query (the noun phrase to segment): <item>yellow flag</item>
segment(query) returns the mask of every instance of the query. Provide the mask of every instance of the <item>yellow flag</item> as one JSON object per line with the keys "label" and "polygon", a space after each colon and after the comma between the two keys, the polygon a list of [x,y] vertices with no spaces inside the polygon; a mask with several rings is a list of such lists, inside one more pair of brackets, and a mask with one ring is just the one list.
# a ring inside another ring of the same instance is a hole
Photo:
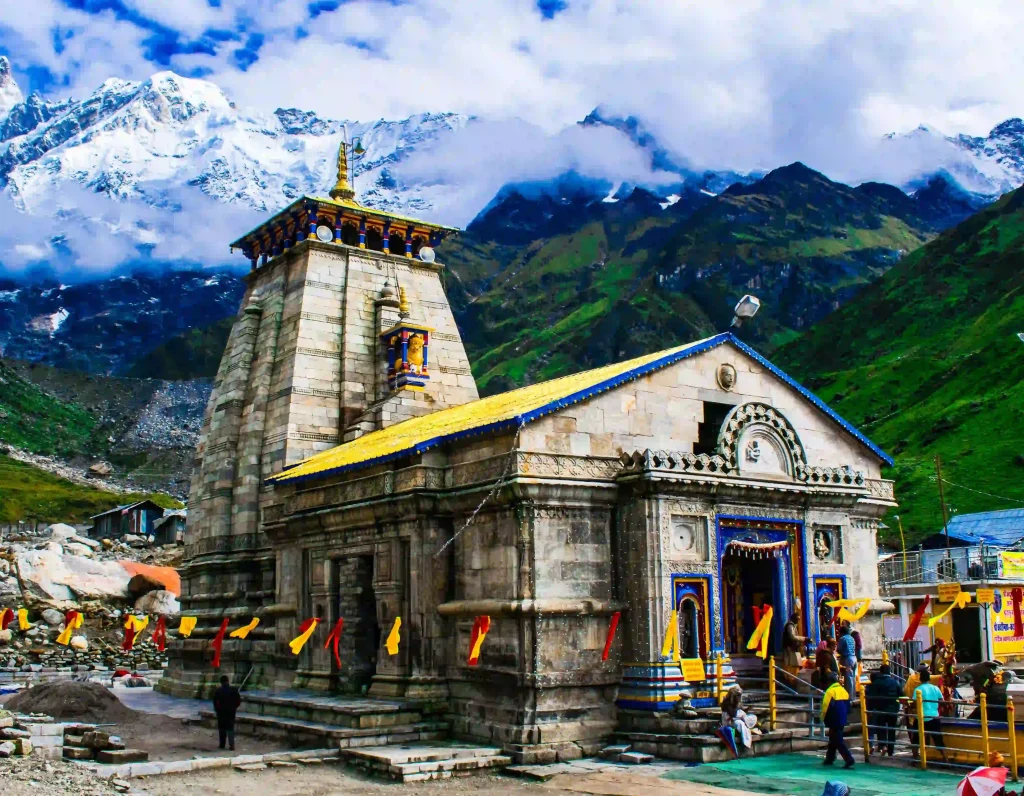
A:
{"label": "yellow flag", "polygon": [[148,616],[139,617],[131,614],[129,614],[124,625],[125,629],[130,629],[134,630],[136,641],[140,633],[148,626],[149,620]]}
{"label": "yellow flag", "polygon": [[28,621],[28,613],[26,608],[19,608],[17,612],[17,616],[20,630],[25,631],[31,628],[31,625]]}
{"label": "yellow flag", "polygon": [[757,657],[764,659],[767,655],[767,647],[770,634],[769,632],[771,623],[773,616],[773,609],[770,605],[763,615],[747,644],[747,650],[758,648],[756,653]]}
{"label": "yellow flag", "polygon": [[681,660],[680,652],[678,642],[678,612],[672,609],[663,642],[661,653],[662,658],[667,658],[671,656],[671,659],[677,662]]}
{"label": "yellow flag", "polygon": [[965,608],[971,601],[970,593],[961,591],[947,609],[940,614],[932,617],[928,619],[927,624],[929,628],[940,621],[955,608]]}
{"label": "yellow flag", "polygon": [[75,622],[71,622],[65,628],[56,639],[56,643],[67,646],[70,642],[72,636],[76,626]]}
{"label": "yellow flag", "polygon": [[178,634],[183,637],[188,638],[196,627],[197,622],[197,618],[195,617],[182,616],[178,630]]}
{"label": "yellow flag", "polygon": [[395,655],[399,652],[401,617],[396,617],[392,628],[386,641],[385,645],[389,655]]}
{"label": "yellow flag", "polygon": [[259,618],[254,618],[249,624],[230,633],[230,637],[233,638],[245,639],[253,629],[257,627],[260,622]]}
{"label": "yellow flag", "polygon": [[289,643],[291,650],[294,655],[298,655],[302,648],[315,631],[320,619],[314,619],[307,620],[308,627],[298,636]]}
{"label": "yellow flag", "polygon": [[[840,599],[827,602],[827,606],[834,608],[840,608],[838,617],[842,620],[853,622],[861,620],[867,612],[871,603],[871,598],[854,598],[852,599]],[[853,613],[846,609],[856,606],[856,610]]]}
{"label": "yellow flag", "polygon": [[81,628],[84,622],[84,617],[82,613],[77,613],[73,625],[75,629]]}

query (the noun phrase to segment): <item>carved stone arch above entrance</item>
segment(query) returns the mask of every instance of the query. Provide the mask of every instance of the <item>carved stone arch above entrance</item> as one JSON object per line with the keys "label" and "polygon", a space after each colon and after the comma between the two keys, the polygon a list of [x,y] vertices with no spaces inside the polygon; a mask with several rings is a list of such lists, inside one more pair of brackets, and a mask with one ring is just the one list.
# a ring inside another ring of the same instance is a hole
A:
{"label": "carved stone arch above entrance", "polygon": [[807,479],[807,461],[805,451],[796,431],[790,422],[775,408],[762,403],[748,403],[736,407],[727,415],[719,435],[718,450],[733,470],[743,474],[781,477],[786,476],[801,481]]}

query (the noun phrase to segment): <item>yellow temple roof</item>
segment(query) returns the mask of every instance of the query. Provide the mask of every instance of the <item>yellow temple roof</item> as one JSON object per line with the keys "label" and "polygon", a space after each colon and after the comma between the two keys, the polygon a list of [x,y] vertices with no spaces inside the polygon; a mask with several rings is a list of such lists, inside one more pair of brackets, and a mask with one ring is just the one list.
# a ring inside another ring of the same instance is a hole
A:
{"label": "yellow temple roof", "polygon": [[549,413],[573,404],[672,363],[717,338],[709,339],[517,389],[407,420],[393,426],[367,434],[357,439],[316,455],[281,473],[270,477],[269,481],[284,482],[362,467],[422,451],[455,439],[488,432],[515,428]]}
{"label": "yellow temple roof", "polygon": [[577,403],[722,344],[730,343],[754,359],[796,390],[891,466],[892,459],[860,432],[816,396],[744,343],[727,332],[688,344],[575,374],[528,386],[410,419],[315,455],[267,479],[271,482],[294,482],[361,468],[422,452],[466,437],[515,429],[541,417]]}

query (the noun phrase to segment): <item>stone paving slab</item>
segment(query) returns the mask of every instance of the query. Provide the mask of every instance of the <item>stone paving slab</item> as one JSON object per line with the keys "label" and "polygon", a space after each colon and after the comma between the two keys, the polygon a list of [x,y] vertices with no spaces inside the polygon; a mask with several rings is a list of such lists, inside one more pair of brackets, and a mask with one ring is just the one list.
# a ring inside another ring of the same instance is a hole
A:
{"label": "stone paving slab", "polygon": [[82,766],[105,779],[112,777],[124,779],[178,773],[185,773],[207,769],[235,767],[256,764],[269,764],[276,761],[304,763],[303,762],[317,763],[338,761],[338,750],[334,748],[271,753],[263,755],[241,755],[230,757],[195,758],[181,761],[151,762],[120,765],[108,765],[91,762],[79,762]]}

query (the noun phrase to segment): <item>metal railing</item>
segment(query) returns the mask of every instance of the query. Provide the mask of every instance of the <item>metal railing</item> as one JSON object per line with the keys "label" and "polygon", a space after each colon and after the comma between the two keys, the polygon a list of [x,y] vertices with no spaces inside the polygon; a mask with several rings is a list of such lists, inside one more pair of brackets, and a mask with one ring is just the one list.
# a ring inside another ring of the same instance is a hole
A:
{"label": "metal railing", "polygon": [[988,545],[913,551],[905,553],[896,553],[878,563],[879,584],[883,595],[894,586],[909,584],[924,584],[970,580],[998,579],[1002,577],[1002,552],[1011,548]]}

